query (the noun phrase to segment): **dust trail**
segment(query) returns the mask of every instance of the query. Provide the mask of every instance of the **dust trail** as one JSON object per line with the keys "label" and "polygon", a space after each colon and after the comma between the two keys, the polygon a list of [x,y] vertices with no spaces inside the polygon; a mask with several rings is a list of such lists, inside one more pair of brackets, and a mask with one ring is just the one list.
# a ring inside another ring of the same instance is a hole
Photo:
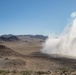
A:
{"label": "dust trail", "polygon": [[64,28],[64,33],[60,34],[60,36],[58,37],[48,37],[48,38],[44,44],[43,45],[43,49],[40,51],[44,53],[53,55],[53,54],[65,56],[72,56],[76,57],[76,12],[73,12],[71,15],[72,20],[69,25],[68,28],[67,26],[65,30]]}

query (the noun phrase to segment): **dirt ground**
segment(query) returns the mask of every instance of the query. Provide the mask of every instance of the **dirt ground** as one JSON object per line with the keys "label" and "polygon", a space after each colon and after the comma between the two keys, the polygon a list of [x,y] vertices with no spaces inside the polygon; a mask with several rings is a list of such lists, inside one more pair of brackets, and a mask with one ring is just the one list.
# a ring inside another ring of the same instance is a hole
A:
{"label": "dirt ground", "polygon": [[[47,55],[42,53],[41,54],[42,44],[45,43],[39,40],[32,40],[30,41],[22,41],[6,42],[0,42],[0,45],[2,45],[8,48],[6,49],[7,48],[2,49],[1,52],[3,53],[2,51],[7,50],[6,51],[5,53],[6,54],[1,54],[0,59],[0,75],[64,75],[62,74],[67,75],[72,75],[76,74],[75,69],[76,71],[76,60],[74,59],[62,58],[52,57],[51,55]],[[9,51],[10,55],[9,55],[7,51]],[[72,68],[72,71],[70,72],[70,71]],[[70,74],[68,74],[69,72],[71,73]],[[65,74],[63,73],[67,73],[67,74]],[[13,50],[13,54],[12,52]]]}

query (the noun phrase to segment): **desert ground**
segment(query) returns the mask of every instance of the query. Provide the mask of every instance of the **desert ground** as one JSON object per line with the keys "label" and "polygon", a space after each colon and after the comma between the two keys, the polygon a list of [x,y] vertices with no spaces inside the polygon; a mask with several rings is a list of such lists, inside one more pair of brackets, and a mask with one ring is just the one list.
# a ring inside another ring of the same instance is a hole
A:
{"label": "desert ground", "polygon": [[27,37],[27,38],[19,36],[17,37],[21,40],[9,41],[2,41],[1,39],[0,44],[0,75],[76,75],[76,60],[74,59],[67,58],[63,57],[54,57],[51,55],[49,55],[41,53],[42,45],[45,41],[45,39],[35,38],[31,38]]}

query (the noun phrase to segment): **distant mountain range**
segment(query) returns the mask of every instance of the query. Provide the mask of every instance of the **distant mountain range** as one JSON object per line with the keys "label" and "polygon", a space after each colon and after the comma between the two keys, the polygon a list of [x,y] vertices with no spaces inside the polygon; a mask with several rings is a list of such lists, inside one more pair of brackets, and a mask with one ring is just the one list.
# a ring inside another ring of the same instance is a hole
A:
{"label": "distant mountain range", "polygon": [[19,40],[17,36],[10,34],[8,35],[4,35],[0,36],[0,40],[5,41],[18,41]]}
{"label": "distant mountain range", "polygon": [[47,40],[45,39],[49,37],[42,35],[15,35],[9,34],[7,35],[1,35],[0,38],[1,41],[18,41],[24,39],[40,39],[45,40]]}

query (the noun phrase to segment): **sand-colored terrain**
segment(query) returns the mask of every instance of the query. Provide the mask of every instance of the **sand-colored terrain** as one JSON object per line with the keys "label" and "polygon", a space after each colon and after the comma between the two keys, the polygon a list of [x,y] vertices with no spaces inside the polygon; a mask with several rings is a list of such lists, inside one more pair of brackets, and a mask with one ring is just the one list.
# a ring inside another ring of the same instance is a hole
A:
{"label": "sand-colored terrain", "polygon": [[[66,75],[73,75],[75,74],[71,74],[74,73],[76,74],[75,72],[76,66],[76,60],[74,59],[61,58],[53,57],[50,55],[48,55],[41,53],[40,49],[42,48],[42,44],[43,44],[45,40],[44,41],[42,40],[41,42],[41,39],[30,39],[30,41],[16,41],[10,42],[12,41],[8,42],[10,41],[5,42],[5,41],[0,42],[0,67],[1,75],[3,74],[1,73],[6,73],[5,75],[62,75],[64,74],[60,74],[64,71],[66,72],[66,70],[68,74],[70,70],[71,73],[69,74]],[[59,74],[56,74],[56,70],[57,72]],[[53,71],[53,74],[52,73]]]}

